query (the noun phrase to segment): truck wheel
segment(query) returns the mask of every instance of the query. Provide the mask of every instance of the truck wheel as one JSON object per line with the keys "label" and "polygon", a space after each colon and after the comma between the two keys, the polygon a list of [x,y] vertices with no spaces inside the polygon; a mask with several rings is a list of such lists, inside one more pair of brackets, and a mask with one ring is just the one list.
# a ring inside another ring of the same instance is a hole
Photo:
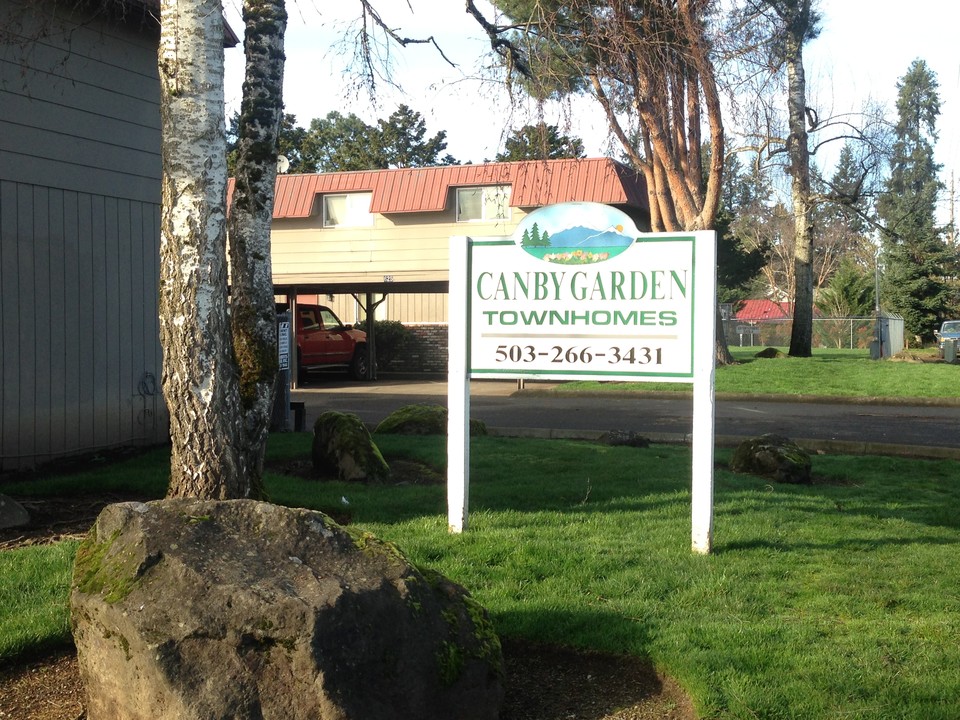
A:
{"label": "truck wheel", "polygon": [[365,380],[367,377],[367,369],[368,365],[367,358],[367,350],[365,346],[360,346],[356,348],[354,356],[350,366],[350,375],[353,379],[360,380]]}

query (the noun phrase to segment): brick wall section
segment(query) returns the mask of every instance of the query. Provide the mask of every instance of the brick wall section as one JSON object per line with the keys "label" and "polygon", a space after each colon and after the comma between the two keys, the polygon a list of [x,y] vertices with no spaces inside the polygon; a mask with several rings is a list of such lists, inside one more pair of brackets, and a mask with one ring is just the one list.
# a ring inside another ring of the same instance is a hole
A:
{"label": "brick wall section", "polygon": [[404,372],[446,373],[448,361],[448,329],[446,324],[413,324],[404,326],[417,338],[416,346],[392,363],[388,371]]}

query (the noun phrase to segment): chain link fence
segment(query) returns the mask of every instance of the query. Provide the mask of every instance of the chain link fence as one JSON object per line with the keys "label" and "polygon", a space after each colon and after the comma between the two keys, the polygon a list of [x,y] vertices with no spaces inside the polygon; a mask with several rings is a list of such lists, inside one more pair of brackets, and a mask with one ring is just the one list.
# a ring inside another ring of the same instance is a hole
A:
{"label": "chain link fence", "polygon": [[[854,349],[871,349],[872,343],[878,340],[878,320],[876,316],[866,317],[851,317],[817,318],[813,320],[813,348]],[[789,347],[792,328],[792,318],[779,318],[770,320],[752,321],[724,319],[724,331],[728,344],[733,347]],[[903,350],[903,320],[898,316],[880,318],[883,356]]]}

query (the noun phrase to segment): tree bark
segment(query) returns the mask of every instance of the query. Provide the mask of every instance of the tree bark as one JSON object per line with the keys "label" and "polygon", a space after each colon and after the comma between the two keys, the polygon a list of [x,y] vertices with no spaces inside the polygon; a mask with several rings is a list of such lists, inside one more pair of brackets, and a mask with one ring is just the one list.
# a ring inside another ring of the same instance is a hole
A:
{"label": "tree bark", "polygon": [[278,366],[276,319],[273,291],[270,239],[277,161],[277,138],[283,110],[282,87],[284,64],[283,46],[287,15],[282,0],[246,0],[244,7],[246,69],[240,115],[235,184],[229,221],[231,276],[232,332],[244,419],[243,451],[245,468],[253,497],[263,497],[262,477],[264,456],[273,406]]}
{"label": "tree bark", "polygon": [[161,84],[162,178],[160,301],[160,334],[164,351],[163,390],[170,411],[172,451],[169,495],[214,498],[245,497],[249,492],[240,451],[239,393],[234,367],[227,312],[225,238],[226,155],[223,84],[223,24],[220,0],[195,0],[189,3],[162,0],[159,70]]}
{"label": "tree bark", "polygon": [[805,78],[802,49],[805,35],[809,26],[810,10],[809,0],[802,0],[796,11],[799,15],[789,22],[785,40],[788,87],[789,136],[787,149],[790,162],[791,189],[795,226],[794,267],[795,283],[793,303],[793,319],[789,355],[797,357],[809,357],[812,353],[813,287],[813,229],[810,221],[812,206],[811,198],[808,135],[806,127],[806,103]]}

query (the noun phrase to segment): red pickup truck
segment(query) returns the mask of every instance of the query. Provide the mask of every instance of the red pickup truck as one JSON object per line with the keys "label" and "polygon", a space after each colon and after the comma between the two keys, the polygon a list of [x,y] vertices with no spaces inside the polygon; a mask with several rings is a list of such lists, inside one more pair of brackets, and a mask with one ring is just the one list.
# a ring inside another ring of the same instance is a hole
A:
{"label": "red pickup truck", "polygon": [[366,333],[343,324],[330,308],[318,305],[296,304],[296,331],[298,383],[305,382],[310,371],[340,368],[347,369],[353,379],[367,379],[367,352]]}

